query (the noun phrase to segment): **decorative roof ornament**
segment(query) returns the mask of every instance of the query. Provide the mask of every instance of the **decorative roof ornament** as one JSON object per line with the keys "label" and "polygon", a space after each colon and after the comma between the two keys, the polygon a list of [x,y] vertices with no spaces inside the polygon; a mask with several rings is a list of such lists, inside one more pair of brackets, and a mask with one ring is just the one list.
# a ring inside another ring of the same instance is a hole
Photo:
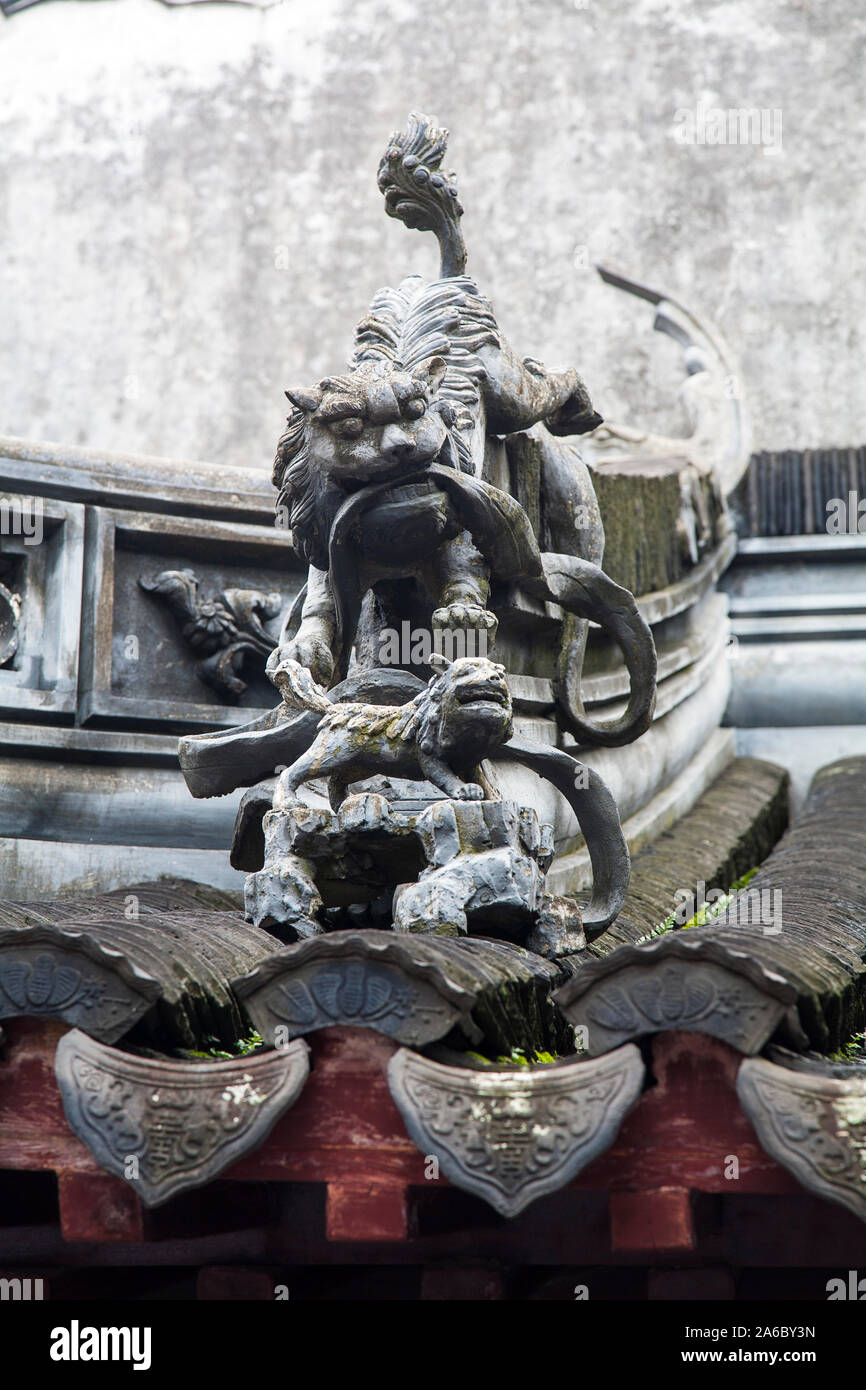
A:
{"label": "decorative roof ornament", "polygon": [[[267,668],[283,702],[265,723],[181,740],[180,761],[194,796],[210,796],[248,785],[238,818],[231,862],[247,869],[247,918],[291,942],[357,922],[388,924],[393,931],[458,937],[489,932],[551,958],[572,953],[609,928],[622,904],[629,873],[628,851],[613,798],[599,775],[565,750],[515,734],[509,678],[534,668],[526,617],[559,625],[549,647],[551,702],[563,729],[585,746],[622,747],[649,729],[655,705],[656,652],[650,630],[631,594],[602,571],[603,528],[588,469],[566,437],[584,435],[602,423],[577,370],[550,371],[534,358],[519,358],[503,337],[493,307],[468,275],[455,175],[442,171],[448,131],[414,111],[404,131],[392,134],[376,176],[388,215],[438,238],[440,273],[429,284],[416,275],[378,292],[356,330],[350,370],[286,389],[291,411],[273,463],[278,516],[290,525],[293,550],[309,564],[308,584],[288,616]],[[604,724],[588,715],[579,690],[589,623],[596,623],[621,653],[629,687],[624,706]],[[583,907],[544,886],[553,851],[556,792],[567,803],[586,840],[593,871],[593,895]],[[543,826],[523,787],[516,802],[498,786],[496,769],[519,763],[547,809]],[[307,799],[326,780],[332,816],[313,834],[318,807]],[[522,450],[529,430],[539,453],[530,479]],[[413,628],[427,639],[426,650],[399,637]],[[487,659],[502,626],[507,632],[500,657]],[[399,673],[404,680],[396,702],[385,691]]]}

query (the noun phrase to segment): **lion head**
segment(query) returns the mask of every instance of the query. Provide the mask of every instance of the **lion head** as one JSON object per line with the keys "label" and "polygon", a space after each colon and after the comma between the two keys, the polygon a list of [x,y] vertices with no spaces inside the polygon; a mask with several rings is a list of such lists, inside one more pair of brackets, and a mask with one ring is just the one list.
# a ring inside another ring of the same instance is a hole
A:
{"label": "lion head", "polygon": [[440,455],[455,415],[449,402],[436,397],[446,370],[445,359],[435,355],[412,369],[399,369],[382,362],[367,362],[344,376],[325,378],[312,388],[291,388],[285,392],[294,408],[278,445],[272,477],[279,492],[277,507],[285,510],[297,550],[310,564],[327,569],[327,545],[330,525],[347,491],[364,484],[395,481],[424,467]]}
{"label": "lion head", "polygon": [[439,672],[416,700],[418,717],[417,743],[424,751],[437,754],[456,766],[475,765],[511,738],[513,730],[511,699],[504,666],[482,657],[464,657],[451,662],[439,653],[432,653],[429,664]]}

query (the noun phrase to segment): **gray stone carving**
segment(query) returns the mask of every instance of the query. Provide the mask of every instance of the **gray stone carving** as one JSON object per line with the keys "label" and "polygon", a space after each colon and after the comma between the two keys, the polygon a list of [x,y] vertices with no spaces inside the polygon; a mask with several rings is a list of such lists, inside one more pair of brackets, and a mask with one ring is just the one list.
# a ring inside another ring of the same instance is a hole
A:
{"label": "gray stone carving", "polygon": [[411,1047],[423,1047],[453,1034],[469,1046],[483,1045],[502,1053],[516,1046],[567,1051],[571,1034],[549,1001],[549,988],[558,976],[558,967],[512,944],[481,939],[456,940],[452,938],[370,929],[333,931],[288,945],[231,985],[257,1029],[268,1043],[336,1025],[368,1027]]}
{"label": "gray stone carving", "polygon": [[813,1060],[807,1071],[801,1061],[795,1071],[762,1058],[745,1059],[738,1072],[737,1091],[741,1105],[754,1126],[763,1149],[793,1174],[805,1188],[828,1200],[842,1205],[866,1222],[866,1068],[844,1079],[833,1072],[832,1065]]}
{"label": "gray stone carving", "polygon": [[[221,725],[236,717],[232,707],[240,703],[249,719],[266,712],[273,691],[263,669],[279,629],[279,613],[289,609],[298,592],[300,576],[283,533],[273,526],[237,519],[193,521],[183,514],[184,494],[178,490],[169,493],[165,504],[173,514],[165,515],[97,506],[92,509],[85,547],[79,718],[86,725]],[[236,669],[246,656],[242,681]],[[156,578],[160,582],[153,593],[147,588]]]}
{"label": "gray stone carving", "polygon": [[[310,571],[292,549],[286,514],[273,526],[274,491],[260,470],[6,438],[0,442],[3,491],[44,506],[45,541],[26,547],[25,537],[3,534],[0,581],[22,600],[19,651],[0,670],[4,753],[3,836],[17,841],[2,857],[7,897],[36,898],[82,881],[105,887],[136,878],[178,871],[229,887],[234,877],[220,855],[232,833],[238,787],[267,780],[302,753],[315,736],[315,712],[282,714],[264,676],[251,680],[252,658],[241,675],[249,686],[234,706],[201,682],[169,608],[141,590],[139,576],[191,567],[207,597],[227,588],[280,589],[287,612]],[[699,564],[685,569],[678,559],[679,477],[695,475],[696,439],[678,444],[678,460],[663,459],[653,440],[634,443],[624,462],[600,453],[601,468],[583,470],[575,451],[591,466],[606,427],[558,439],[541,419],[527,429],[473,436],[473,477],[515,498],[527,516],[541,554],[577,552],[633,593],[659,647],[661,683],[652,729],[632,753],[595,754],[597,771],[611,785],[622,819],[641,811],[641,835],[654,834],[670,813],[669,795],[682,809],[721,763],[723,740],[717,730],[725,683],[716,650],[724,641],[724,621],[700,619],[701,641],[681,631],[735,546],[717,515],[712,548],[704,548],[710,487],[691,503]],[[564,624],[584,621],[494,575],[484,607],[499,622],[490,654],[508,670],[517,735],[567,749],[571,747],[557,689],[566,678],[595,723],[609,723],[623,715],[631,682],[617,647],[597,627],[590,630],[586,663],[564,659]],[[502,794],[531,807],[556,829],[558,891],[582,894],[589,881],[576,825],[550,784],[508,768]],[[408,147],[385,161],[385,208],[411,203],[426,174],[443,176],[439,202],[460,232],[445,155],[435,170],[425,154],[416,180]],[[390,322],[415,323],[414,306],[445,302],[467,275],[452,266],[450,278],[396,289]],[[374,680],[411,676],[396,666],[362,667],[358,660],[394,658],[356,642],[348,678],[365,687],[346,697],[339,682],[327,689],[331,699],[367,700]],[[408,578],[391,597],[404,652],[421,625]],[[177,735],[220,729],[214,740],[189,741],[203,756],[184,765],[201,799],[189,804],[177,762]],[[259,785],[244,808],[260,856],[243,871],[261,868],[261,817],[271,804]],[[430,353],[467,366],[460,329],[445,325],[441,335],[453,352]],[[429,400],[458,410],[456,369]],[[683,344],[690,369],[704,347],[688,324]],[[418,686],[392,691],[386,703],[400,704],[417,694]],[[331,267],[335,301],[340,298],[340,266]],[[50,789],[43,789],[46,759],[55,764]],[[295,378],[317,377],[296,358]],[[476,634],[437,628],[445,638]],[[383,336],[363,331],[371,350]],[[370,206],[380,200],[370,177]],[[380,599],[386,579],[373,578]],[[87,506],[86,556],[81,566]],[[600,514],[606,534],[602,558]]]}
{"label": "gray stone carving", "polygon": [[680,933],[670,933],[641,946],[623,945],[609,955],[584,966],[554,994],[554,1000],[572,1024],[586,1029],[586,1050],[595,1056],[608,1051],[631,1039],[664,1030],[696,1031],[717,1037],[748,1055],[759,1051],[790,1012],[797,996],[793,987],[744,952],[739,953],[704,936],[699,928]]}
{"label": "gray stone carving", "polygon": [[[507,801],[482,801],[465,804],[449,801],[431,804],[418,818],[415,831],[424,849],[427,865],[415,883],[400,885],[394,897],[394,928],[399,931],[466,935],[471,921],[473,930],[502,935],[510,928],[524,937],[527,922],[534,922],[545,900],[544,880],[553,852],[551,827],[540,826],[534,810]],[[583,940],[576,912],[578,935]]]}
{"label": "gray stone carving", "polygon": [[58,1018],[109,1043],[124,1035],[151,1007],[162,991],[159,981],[126,957],[121,948],[95,942],[84,931],[66,927],[62,938],[51,927],[35,927],[27,929],[0,929],[0,1017],[37,1016]]}
{"label": "gray stone carving", "polygon": [[[160,890],[134,884],[123,894],[0,906],[0,1016],[39,1014],[58,1018],[105,1042],[114,1042],[139,1024],[135,1039],[165,1049],[181,1048],[199,1050],[215,1046],[229,1050],[248,1028],[227,981],[270,956],[275,939],[244,922],[238,910],[207,909],[199,901],[180,909],[146,906]],[[162,895],[170,904],[172,894],[162,887]]]}
{"label": "gray stone carving", "polygon": [[263,869],[248,876],[245,887],[246,916],[257,925],[278,932],[285,928],[293,939],[320,935],[324,928],[323,911],[371,901],[393,889],[394,882],[411,875],[419,865],[419,855],[411,840],[419,812],[393,807],[384,796],[370,793],[351,797],[338,812],[299,803],[284,811],[267,811],[263,823],[265,845]]}
{"label": "gray stone carving", "polygon": [[0,667],[7,666],[14,656],[18,647],[19,626],[21,613],[21,600],[20,595],[13,593],[4,585],[0,583]]}
{"label": "gray stone carving", "polygon": [[180,1062],[123,1053],[73,1029],[58,1042],[55,1067],[68,1124],[105,1170],[127,1180],[148,1208],[159,1206],[180,1192],[206,1184],[263,1141],[279,1117],[297,1100],[309,1072],[307,1044],[295,1040],[281,1049],[231,1061]]}
{"label": "gray stone carving", "polygon": [[[292,408],[274,465],[278,515],[290,529],[295,550],[309,565],[307,584],[285,621],[271,667],[295,693],[294,719],[283,712],[240,729],[182,740],[179,757],[194,796],[207,796],[248,785],[295,760],[276,792],[275,809],[315,771],[324,743],[334,759],[333,727],[356,717],[331,710],[349,670],[357,681],[391,666],[426,678],[429,654],[401,648],[395,637],[407,628],[441,638],[445,654],[484,655],[494,641],[503,614],[532,615],[557,625],[557,673],[550,690],[568,732],[586,743],[619,747],[648,729],[654,708],[656,657],[651,634],[631,595],[600,570],[604,536],[589,474],[578,453],[555,437],[584,434],[601,423],[577,372],[551,373],[535,360],[518,358],[503,338],[492,307],[464,272],[466,258],[454,175],[441,172],[448,133],[415,113],[404,132],[393,135],[380,165],[379,182],[388,214],[437,236],[441,253],[440,277],[427,285],[417,276],[378,293],[357,329],[350,371],[287,389]],[[628,675],[628,700],[604,726],[587,716],[579,687],[589,621],[597,623],[621,652]],[[441,749],[418,744],[430,766],[410,769],[453,797],[474,796]],[[516,454],[512,481],[501,440],[535,430],[531,470],[538,487],[525,488]],[[314,751],[299,724],[313,708],[327,718]],[[586,927],[602,931],[600,907],[610,910],[613,896],[599,893]],[[544,778],[550,765],[532,748],[521,760]],[[300,687],[292,662],[308,671],[307,699],[297,698]],[[595,783],[581,804],[599,803],[600,787]],[[534,498],[535,522],[517,498]],[[350,774],[349,745],[346,737],[342,767]],[[485,734],[472,763],[485,757]],[[545,549],[538,543],[543,511]]]}
{"label": "gray stone carving", "polygon": [[403,1048],[389,1061],[389,1087],[410,1135],[422,1153],[438,1157],[441,1171],[454,1185],[479,1195],[505,1217],[514,1217],[540,1197],[560,1189],[610,1146],[624,1117],[641,1092],[645,1068],[638,1049],[628,1045],[600,1059],[493,1072],[444,1065]]}
{"label": "gray stone carving", "polygon": [[340,1023],[370,1028],[417,1048],[445,1036],[456,1023],[476,1043],[481,1031],[469,1019],[476,998],[459,966],[455,968],[436,943],[416,942],[405,944],[389,932],[335,932],[296,944],[232,984],[255,1027],[266,1041],[274,1040],[276,1028],[293,1037]]}
{"label": "gray stone carving", "polygon": [[[613,747],[632,741],[650,726],[654,702],[656,661],[651,635],[630,594],[604,575],[596,564],[577,555],[541,552],[525,512],[511,496],[460,467],[460,443],[467,447],[479,424],[473,416],[467,438],[449,432],[451,413],[433,412],[432,393],[445,371],[445,358],[433,357],[422,380],[398,375],[382,364],[377,373],[364,365],[348,399],[346,379],[289,393],[296,410],[278,450],[274,479],[280,490],[279,505],[290,518],[295,545],[312,564],[301,613],[293,612],[284,634],[283,654],[300,662],[324,683],[344,678],[353,645],[364,665],[378,665],[388,637],[407,618],[423,629],[494,634],[497,620],[487,607],[491,582],[514,583],[538,601],[558,604],[577,619],[597,621],[621,649],[632,683],[626,713],[605,728],[594,724],[576,703],[574,663],[582,660],[585,627],[579,636],[567,623],[569,667],[563,671],[556,691],[571,733],[587,742]],[[361,433],[350,438],[328,432],[334,419],[343,432],[355,421]],[[416,419],[401,416],[401,399],[423,411]],[[419,579],[428,581],[421,599],[415,597]],[[367,462],[375,449],[377,458],[385,450],[378,468]],[[585,503],[572,500],[572,511]]]}
{"label": "gray stone carving", "polygon": [[309,779],[324,775],[329,778],[329,800],[338,811],[350,783],[377,772],[410,779],[426,779],[450,797],[477,801],[484,797],[484,788],[472,778],[473,770],[511,737],[513,731],[511,701],[504,668],[484,658],[464,657],[455,662],[431,652],[430,664],[440,672],[418,696],[400,707],[331,702],[304,667],[291,658],[281,659],[276,651],[268,666],[268,673],[289,707],[312,709],[321,715],[317,735],[308,750],[280,775],[274,796],[274,810],[282,810],[296,802],[298,788]]}
{"label": "gray stone carving", "polygon": [[30,494],[24,482],[20,492],[12,489],[1,498],[2,528],[0,545],[0,709],[6,717],[46,719],[70,718],[77,708],[78,661],[77,634],[82,602],[84,531],[84,506]]}
{"label": "gray stone carving", "polygon": [[514,1049],[568,1052],[573,1045],[572,1034],[550,1002],[549,989],[559,976],[558,967],[513,944],[483,939],[454,940],[448,937],[396,933],[389,930],[364,929],[337,931],[299,941],[278,952],[231,985],[262,1036],[270,1043],[336,1025],[371,1028],[408,1046],[421,1047],[447,1038],[456,1046],[482,1046],[493,1055],[508,1054]]}
{"label": "gray stone carving", "polygon": [[237,700],[248,687],[239,674],[245,660],[253,656],[262,666],[273,650],[273,639],[262,623],[278,615],[283,605],[279,594],[246,589],[227,589],[210,598],[203,598],[199,592],[199,580],[193,570],[162,570],[154,576],[138,580],[142,589],[165,602],[177,619],[183,640],[201,657],[196,666],[197,677],[228,701]]}
{"label": "gray stone carving", "polygon": [[[466,259],[454,176],[440,173],[448,133],[413,112],[405,132],[394,133],[380,165],[379,181],[388,214],[438,237],[441,254],[440,278],[428,285],[416,276],[379,292],[358,328],[350,373],[286,391],[294,409],[278,447],[273,476],[298,549],[311,564],[306,599],[286,630],[287,652],[324,681],[344,675],[353,642],[361,660],[374,665],[385,634],[407,616],[434,629],[496,631],[497,617],[487,607],[492,582],[514,583],[536,597],[558,603],[581,622],[564,627],[560,701],[572,731],[591,742],[622,744],[638,736],[650,722],[655,663],[651,641],[630,595],[601,574],[601,525],[586,467],[577,455],[554,444],[551,435],[579,435],[602,423],[577,372],[550,373],[534,359],[518,359],[501,335],[492,307],[463,273]],[[549,500],[562,516],[565,552],[543,554],[523,507],[484,477],[485,436],[517,433],[544,422],[547,430],[541,464]],[[576,691],[574,668],[581,666],[588,618],[598,621],[620,646],[632,679],[627,715],[602,730],[587,719]]]}
{"label": "gray stone carving", "polygon": [[552,852],[550,827],[540,825],[534,811],[511,802],[443,800],[411,810],[374,792],[352,795],[336,812],[297,803],[284,810],[267,811],[263,821],[265,842],[264,867],[246,878],[246,914],[255,924],[302,939],[322,934],[328,915],[350,906],[358,919],[364,903],[398,931],[464,937],[470,930],[524,941],[543,955],[560,955],[585,945],[579,908],[573,900],[555,899],[543,887]]}
{"label": "gray stone carving", "polygon": [[[542,954],[562,955],[586,944],[580,912],[575,903],[554,902],[543,888],[553,851],[551,828],[539,826],[534,810],[486,798],[483,760],[493,752],[514,758],[549,777],[574,807],[589,846],[597,878],[585,925],[594,935],[608,925],[618,909],[628,876],[628,854],[613,803],[601,780],[566,753],[512,740],[511,699],[503,667],[483,658],[462,658],[453,663],[435,652],[429,662],[439,672],[415,698],[398,707],[331,701],[305,667],[276,651],[267,667],[287,706],[322,715],[312,745],[278,778],[272,797],[274,809],[263,816],[264,868],[248,877],[246,889],[247,916],[258,925],[288,928],[296,938],[318,934],[323,929],[321,877],[341,885],[336,902],[368,901],[379,892],[386,912],[394,893],[394,926],[403,930],[465,935],[471,916],[499,935],[511,935],[518,924]],[[348,785],[370,774],[424,779],[455,800],[433,805],[422,815],[392,810],[385,797],[375,794],[345,801]],[[314,815],[298,798],[299,787],[314,777],[327,777],[333,816]],[[399,869],[412,867],[398,844],[415,836],[423,852],[421,880],[411,883]]]}

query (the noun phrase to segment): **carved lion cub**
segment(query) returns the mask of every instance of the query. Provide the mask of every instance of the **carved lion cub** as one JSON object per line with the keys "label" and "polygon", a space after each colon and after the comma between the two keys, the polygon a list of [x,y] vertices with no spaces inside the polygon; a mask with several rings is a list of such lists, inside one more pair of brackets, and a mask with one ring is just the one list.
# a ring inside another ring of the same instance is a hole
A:
{"label": "carved lion cub", "polygon": [[283,809],[296,801],[298,788],[313,777],[328,776],[330,805],[337,810],[345,798],[348,784],[379,772],[410,779],[427,779],[452,798],[467,800],[484,799],[484,788],[470,778],[479,763],[512,737],[512,705],[504,667],[485,658],[462,658],[452,662],[434,652],[429,665],[441,670],[414,699],[399,707],[352,703],[332,703],[307,670],[292,658],[279,660],[276,652],[267,672],[289,707],[318,710],[323,714],[314,743],[279,777],[273,800],[273,809]]}

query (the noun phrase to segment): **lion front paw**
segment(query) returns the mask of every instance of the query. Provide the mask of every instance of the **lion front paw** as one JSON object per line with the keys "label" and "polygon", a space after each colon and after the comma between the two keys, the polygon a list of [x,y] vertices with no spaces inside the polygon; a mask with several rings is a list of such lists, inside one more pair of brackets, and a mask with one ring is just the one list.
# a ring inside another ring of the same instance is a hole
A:
{"label": "lion front paw", "polygon": [[495,614],[478,604],[461,601],[457,601],[446,606],[437,608],[432,614],[432,623],[434,628],[442,630],[482,630],[494,636],[499,623]]}
{"label": "lion front paw", "polygon": [[466,800],[483,800],[485,797],[484,789],[478,784],[474,783],[466,783],[457,791],[457,799]]}
{"label": "lion front paw", "polygon": [[315,633],[305,634],[300,631],[295,640],[274,651],[269,659],[267,667],[267,673],[272,682],[281,660],[293,659],[307,669],[318,683],[327,688],[334,671],[334,658],[330,646],[324,638]]}

